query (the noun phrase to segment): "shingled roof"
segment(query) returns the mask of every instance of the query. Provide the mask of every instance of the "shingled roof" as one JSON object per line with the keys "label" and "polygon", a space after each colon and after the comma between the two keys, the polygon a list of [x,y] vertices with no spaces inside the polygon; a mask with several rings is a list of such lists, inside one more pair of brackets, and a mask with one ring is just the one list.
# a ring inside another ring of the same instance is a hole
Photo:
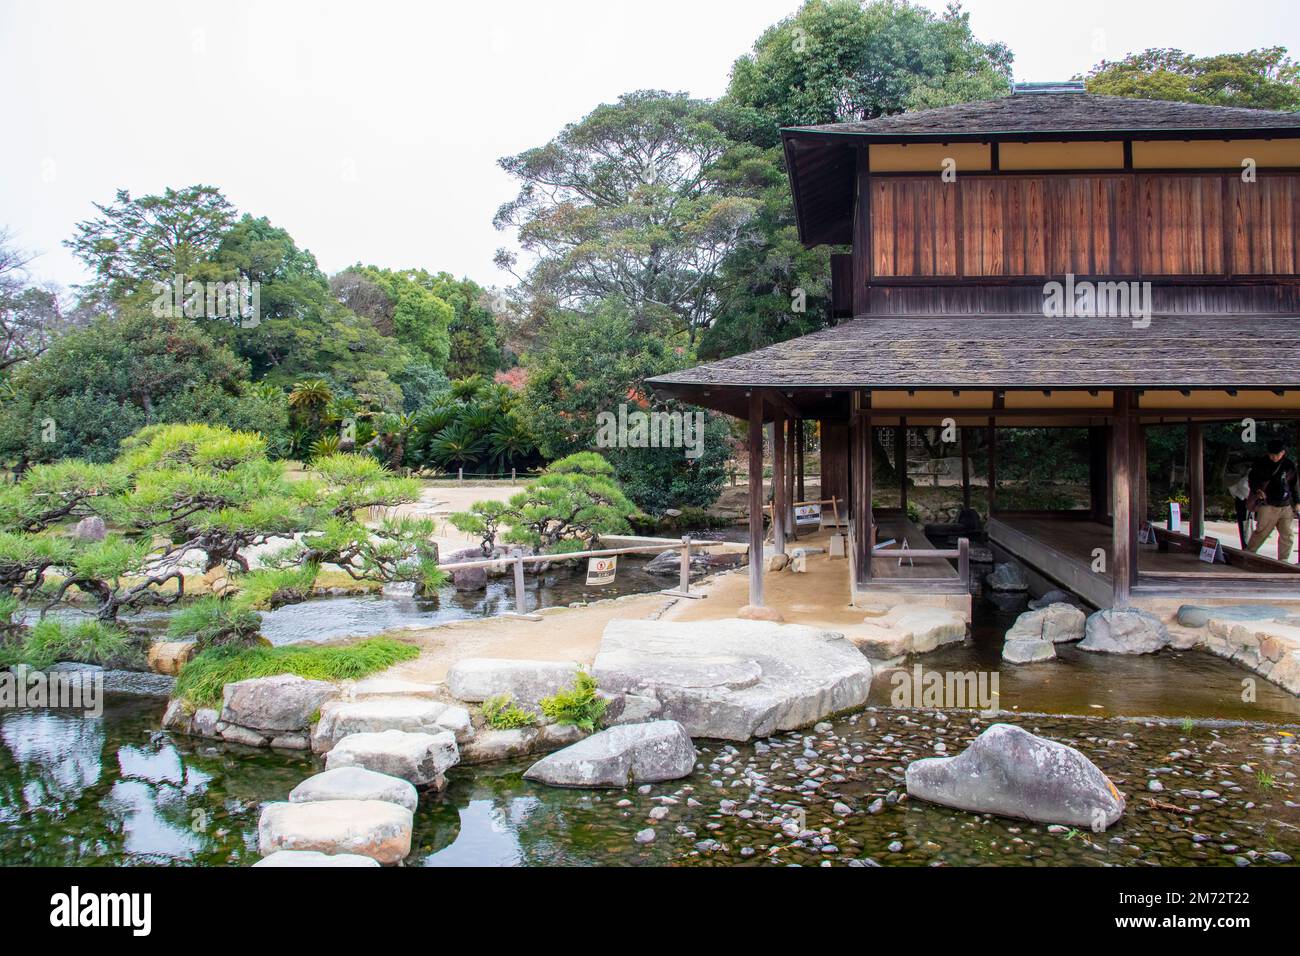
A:
{"label": "shingled roof", "polygon": [[868,121],[787,128],[782,133],[801,239],[806,245],[851,243],[853,197],[856,193],[856,146],[867,144],[1142,139],[1300,138],[1300,113],[1094,95],[1080,92],[1022,94],[873,119]]}
{"label": "shingled roof", "polygon": [[1109,96],[1072,92],[1015,95],[945,107],[882,117],[863,122],[841,123],[791,128],[788,132],[846,134],[874,139],[884,137],[894,140],[920,135],[986,136],[999,134],[1104,132],[1122,134],[1146,132],[1245,130],[1292,130],[1300,133],[1300,114],[1286,112]]}
{"label": "shingled roof", "polygon": [[1129,319],[1099,318],[1054,319],[1022,315],[1014,316],[915,317],[865,316],[838,326],[741,355],[647,380],[657,392],[725,410],[736,410],[735,394],[709,400],[704,394],[756,387],[787,389],[1107,389],[1112,387],[1247,389],[1296,388],[1296,369],[1300,367],[1300,316],[1269,316],[1267,338],[1243,334],[1257,325],[1259,316],[1153,316],[1149,328],[1135,328]]}

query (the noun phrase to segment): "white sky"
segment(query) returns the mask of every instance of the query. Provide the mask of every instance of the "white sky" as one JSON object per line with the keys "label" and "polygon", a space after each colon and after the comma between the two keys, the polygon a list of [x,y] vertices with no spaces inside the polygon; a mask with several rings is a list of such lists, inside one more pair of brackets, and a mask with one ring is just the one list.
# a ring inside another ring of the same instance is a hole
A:
{"label": "white sky", "polygon": [[[383,266],[440,269],[490,284],[509,280],[492,265],[493,252],[510,238],[491,227],[492,214],[516,190],[495,159],[545,142],[565,124],[629,90],[658,87],[712,98],[725,90],[730,64],[771,24],[796,10],[799,0],[499,0],[495,3],[243,1],[0,0],[0,89],[6,90],[0,158],[0,219],[37,258],[35,276],[68,286],[86,276],[60,242],[122,186],[139,195],[202,182],[220,187],[240,211],[270,217],[332,272],[359,260]],[[1011,45],[1018,80],[1057,80],[1148,46],[1174,46],[1200,55],[1281,44],[1300,57],[1300,7],[1292,0],[1142,2],[1138,0],[967,0],[975,35]]]}

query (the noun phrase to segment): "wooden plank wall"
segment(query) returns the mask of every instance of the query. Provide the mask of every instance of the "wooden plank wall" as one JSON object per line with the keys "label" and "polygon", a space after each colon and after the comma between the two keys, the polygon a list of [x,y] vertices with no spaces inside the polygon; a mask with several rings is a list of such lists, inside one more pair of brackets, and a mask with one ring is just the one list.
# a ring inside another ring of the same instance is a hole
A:
{"label": "wooden plank wall", "polygon": [[866,191],[870,246],[871,278],[1051,277],[1073,272],[1076,276],[1169,277],[1287,276],[1300,273],[1300,174],[1262,174],[1256,183],[1242,183],[1240,176],[1211,173],[1092,173],[1060,175],[967,175],[950,184],[931,176],[873,176]]}

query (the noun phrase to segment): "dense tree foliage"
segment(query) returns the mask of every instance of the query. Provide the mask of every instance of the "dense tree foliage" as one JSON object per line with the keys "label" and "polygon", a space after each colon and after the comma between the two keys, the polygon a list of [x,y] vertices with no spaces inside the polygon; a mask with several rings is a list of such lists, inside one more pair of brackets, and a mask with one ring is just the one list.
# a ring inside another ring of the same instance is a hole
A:
{"label": "dense tree foliage", "polygon": [[1287,53],[1286,48],[1277,46],[1247,52],[1199,57],[1176,49],[1150,49],[1130,55],[1119,61],[1105,61],[1095,67],[1086,78],[1086,88],[1092,93],[1149,99],[1171,100],[1225,106],[1294,111],[1300,108],[1300,66]]}

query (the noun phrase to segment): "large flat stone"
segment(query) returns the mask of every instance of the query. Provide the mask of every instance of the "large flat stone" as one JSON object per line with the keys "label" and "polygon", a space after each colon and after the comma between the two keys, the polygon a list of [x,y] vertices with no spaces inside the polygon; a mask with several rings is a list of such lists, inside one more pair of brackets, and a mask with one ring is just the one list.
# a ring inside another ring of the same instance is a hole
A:
{"label": "large flat stone", "polygon": [[1045,607],[1028,611],[1020,615],[1006,635],[1006,640],[1039,640],[1054,643],[1077,641],[1085,637],[1087,615],[1077,607],[1066,603],[1055,603]]}
{"label": "large flat stone", "polygon": [[262,867],[269,868],[338,867],[378,867],[381,863],[370,857],[353,854],[327,854],[316,851],[300,850],[281,850],[273,853],[254,864],[254,868]]}
{"label": "large flat stone", "polygon": [[335,800],[331,801],[296,803],[271,803],[264,806],[259,823],[259,850],[264,856],[283,850],[315,851],[328,854],[344,853],[362,855],[386,864],[397,863],[410,853],[413,815],[410,810],[387,801],[369,800]]}
{"label": "large flat stone", "polygon": [[260,731],[306,731],[312,718],[326,702],[338,696],[339,690],[334,684],[323,681],[309,680],[292,675],[279,675],[270,677],[251,679],[227,684],[223,690],[223,703],[219,717],[224,722]]}
{"label": "large flat stone", "polygon": [[1246,605],[1201,606],[1193,605],[1183,605],[1178,609],[1177,620],[1181,626],[1194,628],[1205,627],[1213,618],[1235,621],[1252,621],[1275,620],[1288,616],[1291,612],[1281,606],[1259,605]]}
{"label": "large flat stone", "polygon": [[966,638],[967,629],[965,617],[957,612],[941,608],[899,605],[880,616],[866,619],[863,627],[850,634],[850,638],[862,653],[875,660],[891,660],[911,653],[927,653],[947,644],[961,642]]}
{"label": "large flat stone", "polygon": [[461,742],[473,734],[471,716],[463,707],[420,698],[395,698],[379,697],[356,701],[333,701],[321,709],[321,715],[312,735],[312,749],[318,753],[326,752],[345,736],[358,733],[374,733],[391,730],[434,734],[450,730]]}
{"label": "large flat stone", "polygon": [[379,698],[392,698],[396,697],[411,698],[436,699],[444,688],[438,684],[416,682],[393,678],[373,677],[359,681],[348,688],[347,695],[351,700],[363,700]]}
{"label": "large flat stone", "polygon": [[324,771],[306,779],[290,792],[289,801],[294,803],[344,799],[353,800],[380,800],[396,804],[414,812],[418,804],[418,794],[414,786],[406,780],[358,766],[339,766]]}
{"label": "large flat stone", "polygon": [[570,787],[622,787],[673,780],[689,775],[693,769],[696,753],[693,743],[681,724],[669,719],[638,724],[630,724],[609,728],[537,761],[524,774],[525,778],[553,786]]}
{"label": "large flat stone", "polygon": [[613,620],[607,625],[591,671],[603,693],[633,695],[644,705],[635,709],[638,716],[679,721],[691,737],[743,740],[810,725],[830,714],[864,705],[873,676],[870,663],[842,634],[810,627],[733,619],[700,622],[672,622],[641,620]]}
{"label": "large flat stone", "polygon": [[453,734],[446,731],[434,734],[390,730],[376,733],[356,733],[343,738],[326,755],[327,769],[356,766],[404,779],[417,787],[442,788],[445,784],[444,772],[459,762],[459,751]]}
{"label": "large flat stone", "polygon": [[1039,822],[1103,830],[1115,822],[1125,810],[1125,800],[1102,771],[1077,749],[1037,736],[1011,724],[993,724],[956,757],[925,758],[909,764],[905,774],[908,794],[915,798],[977,813],[987,813]]}
{"label": "large flat stone", "polygon": [[574,683],[579,666],[575,661],[548,661],[481,658],[470,658],[453,663],[447,673],[448,691],[459,700],[478,703],[503,694],[508,696],[519,706],[535,710],[542,698],[554,695],[559,690],[569,687]]}

